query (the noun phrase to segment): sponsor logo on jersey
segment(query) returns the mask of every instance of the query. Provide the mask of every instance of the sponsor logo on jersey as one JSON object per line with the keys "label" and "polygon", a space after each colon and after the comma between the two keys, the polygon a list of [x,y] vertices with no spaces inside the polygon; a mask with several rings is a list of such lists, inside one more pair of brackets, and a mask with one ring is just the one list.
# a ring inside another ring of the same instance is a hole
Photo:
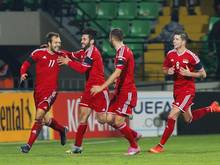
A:
{"label": "sponsor logo on jersey", "polygon": [[188,64],[189,62],[189,60],[187,59],[183,59],[183,63]]}

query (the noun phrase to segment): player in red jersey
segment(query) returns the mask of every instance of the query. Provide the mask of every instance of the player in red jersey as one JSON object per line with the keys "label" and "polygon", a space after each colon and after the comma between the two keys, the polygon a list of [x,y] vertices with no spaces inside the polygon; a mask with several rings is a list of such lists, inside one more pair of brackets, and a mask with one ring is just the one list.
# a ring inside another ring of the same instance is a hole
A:
{"label": "player in red jersey", "polygon": [[91,94],[95,95],[102,91],[114,82],[116,82],[115,87],[114,96],[110,103],[107,115],[107,123],[120,131],[125,137],[129,141],[130,145],[127,155],[134,155],[140,152],[140,148],[135,140],[135,139],[140,138],[140,134],[128,127],[125,121],[126,117],[132,116],[132,109],[136,106],[137,98],[137,92],[134,80],[134,59],[132,51],[123,43],[123,34],[121,29],[113,29],[110,33],[109,38],[111,45],[116,49],[115,66],[115,70],[105,82],[99,86],[94,86],[91,90]]}
{"label": "player in red jersey", "polygon": [[77,59],[80,61],[72,60],[68,57],[59,57],[57,62],[61,65],[66,65],[80,73],[86,73],[86,82],[85,89],[79,104],[79,125],[76,134],[75,140],[75,144],[71,150],[66,152],[75,153],[82,153],[82,145],[83,137],[86,131],[88,125],[87,122],[92,110],[96,110],[96,118],[100,123],[104,124],[106,117],[106,112],[108,108],[109,102],[108,92],[107,87],[101,92],[95,96],[90,95],[90,90],[93,85],[100,85],[105,82],[104,73],[104,67],[101,55],[99,51],[95,46],[95,39],[94,39],[96,32],[92,29],[85,29],[82,34],[81,40],[82,48],[79,52],[72,53],[72,57]]}
{"label": "player in red jersey", "polygon": [[203,79],[206,78],[206,74],[205,70],[202,65],[199,58],[192,52],[186,48],[186,44],[188,39],[187,33],[179,31],[181,32],[175,32],[173,37],[173,41],[174,49],[168,52],[163,65],[163,70],[166,75],[173,75],[174,81],[174,100],[173,104],[172,109],[169,114],[166,127],[162,136],[159,144],[149,150],[149,152],[154,153],[159,153],[164,151],[164,145],[172,133],[175,125],[176,121],[180,114],[182,114],[185,120],[188,124],[199,119],[203,117],[207,114],[211,112],[220,112],[220,108],[217,102],[214,101],[210,106],[198,109],[191,111],[191,108],[195,94],[195,84],[194,79],[199,78]]}
{"label": "player in red jersey", "polygon": [[61,139],[61,144],[65,146],[66,140],[66,136],[67,128],[59,124],[55,119],[50,117],[47,113],[54,102],[56,98],[57,94],[58,82],[58,76],[60,68],[57,62],[57,58],[62,53],[58,53],[61,47],[61,40],[58,34],[53,32],[49,32],[46,37],[47,37],[48,48],[38,49],[32,52],[30,57],[22,64],[20,71],[21,76],[21,80],[26,80],[28,75],[27,72],[28,68],[33,64],[36,64],[36,77],[34,91],[34,98],[36,109],[36,113],[34,125],[32,127],[30,137],[27,144],[21,146],[21,150],[23,153],[27,153],[31,150],[32,145],[38,136],[42,128],[43,123],[44,124],[52,128],[60,133]]}

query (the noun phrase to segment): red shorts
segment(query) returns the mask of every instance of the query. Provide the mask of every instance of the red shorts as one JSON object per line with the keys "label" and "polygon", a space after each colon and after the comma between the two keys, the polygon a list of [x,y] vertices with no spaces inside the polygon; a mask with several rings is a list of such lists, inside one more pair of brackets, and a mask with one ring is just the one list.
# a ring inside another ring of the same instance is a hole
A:
{"label": "red shorts", "polygon": [[109,95],[108,90],[105,90],[99,93],[94,96],[93,97],[90,93],[90,90],[86,90],[83,94],[81,98],[81,100],[79,104],[81,106],[88,107],[95,111],[100,113],[102,112],[106,112],[108,108],[110,100],[109,102]]}
{"label": "red shorts", "polygon": [[42,109],[46,111],[48,111],[54,102],[56,98],[57,94],[57,91],[53,90],[49,91],[43,92],[36,92],[35,90],[34,94],[34,98],[35,104],[36,109]]}
{"label": "red shorts", "polygon": [[173,105],[179,108],[182,112],[186,112],[191,106],[192,104],[193,106],[193,100],[195,96],[195,94],[185,93],[175,93],[174,96],[174,100]]}
{"label": "red shorts", "polygon": [[137,92],[135,91],[131,92],[121,92],[117,95],[114,95],[113,99],[111,100],[110,105],[108,111],[110,113],[114,113],[120,116],[130,116],[132,115],[132,111],[135,106],[136,106],[137,100]]}

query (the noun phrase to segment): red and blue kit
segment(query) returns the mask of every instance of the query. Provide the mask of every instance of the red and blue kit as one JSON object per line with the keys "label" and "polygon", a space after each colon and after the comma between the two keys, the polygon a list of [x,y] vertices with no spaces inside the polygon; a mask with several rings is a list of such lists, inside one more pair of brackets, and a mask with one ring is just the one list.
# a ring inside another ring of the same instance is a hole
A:
{"label": "red and blue kit", "polygon": [[131,50],[125,45],[124,45],[117,50],[115,60],[115,68],[117,69],[121,69],[122,71],[120,77],[117,78],[115,86],[114,96],[110,103],[110,106],[108,112],[116,113],[117,114],[121,116],[128,116],[132,115],[132,109],[136,106],[137,100],[137,92],[134,79],[134,70],[135,64],[133,54]]}
{"label": "red and blue kit", "polygon": [[99,93],[94,96],[91,95],[90,90],[93,86],[97,85],[101,85],[105,82],[104,73],[104,67],[101,54],[100,53],[98,49],[94,46],[90,46],[86,51],[82,50],[72,53],[72,57],[77,59],[80,61],[73,60],[68,63],[68,66],[73,69],[80,73],[85,73],[86,75],[86,82],[85,89],[80,102],[80,106],[88,107],[97,112],[106,112],[108,108],[109,102],[108,90],[106,89]]}
{"label": "red and blue kit", "polygon": [[195,78],[191,77],[184,76],[180,74],[180,69],[181,67],[186,69],[186,65],[188,67],[191,72],[198,71],[202,69],[203,67],[198,56],[194,54],[194,53],[187,49],[181,54],[178,54],[176,50],[174,49],[170,51],[169,51],[164,61],[163,66],[163,67],[169,69],[167,68],[173,67],[175,68],[174,79],[174,100],[173,105],[178,107],[180,110],[184,112],[188,110],[193,103],[193,100],[195,96]]}
{"label": "red and blue kit", "polygon": [[37,49],[31,53],[30,57],[23,63],[21,67],[20,72],[21,75],[27,72],[28,68],[33,64],[36,64],[36,77],[34,91],[34,96],[35,104],[36,108],[39,108],[45,110],[49,110],[51,106],[54,102],[56,98],[57,94],[58,82],[58,76],[60,68],[57,62],[57,58],[62,54],[60,53],[50,53],[47,48],[43,49]]}

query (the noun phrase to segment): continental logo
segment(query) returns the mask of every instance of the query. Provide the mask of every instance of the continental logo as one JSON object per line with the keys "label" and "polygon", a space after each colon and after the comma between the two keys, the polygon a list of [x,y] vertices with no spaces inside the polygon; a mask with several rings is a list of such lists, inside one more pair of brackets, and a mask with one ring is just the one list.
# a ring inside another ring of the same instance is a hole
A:
{"label": "continental logo", "polygon": [[[7,94],[7,95],[5,98],[3,94],[0,94],[0,131],[4,131],[21,130],[27,130],[31,128],[34,117],[35,109],[33,102],[32,95],[28,94],[22,94],[25,96],[23,96],[20,94]],[[11,95],[11,97],[7,96],[9,95]]]}

